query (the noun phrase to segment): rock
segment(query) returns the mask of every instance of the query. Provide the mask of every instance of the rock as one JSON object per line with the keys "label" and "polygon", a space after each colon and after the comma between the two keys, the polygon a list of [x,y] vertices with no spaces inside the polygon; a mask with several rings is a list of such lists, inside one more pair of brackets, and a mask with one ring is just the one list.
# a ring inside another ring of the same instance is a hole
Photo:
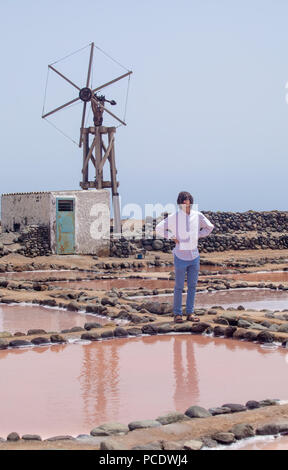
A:
{"label": "rock", "polygon": [[114,331],[112,330],[107,330],[103,332],[102,331],[101,336],[103,338],[109,338],[114,336]]}
{"label": "rock", "polygon": [[235,442],[235,437],[233,433],[229,432],[219,432],[213,435],[212,434],[212,439],[216,440],[218,443],[223,444],[230,444],[234,442]]}
{"label": "rock", "polygon": [[183,440],[179,441],[162,441],[162,445],[164,450],[182,450],[183,448],[184,442],[187,442]]}
{"label": "rock", "polygon": [[275,399],[267,399],[259,401],[259,403],[260,407],[271,406],[277,405],[279,400]]}
{"label": "rock", "polygon": [[184,442],[183,448],[189,450],[200,450],[204,445],[202,441],[196,440],[189,440]]}
{"label": "rock", "polygon": [[203,436],[201,439],[205,447],[212,448],[216,447],[218,445],[217,441],[213,439],[209,436]]}
{"label": "rock", "polygon": [[152,301],[150,302],[145,302],[141,304],[141,308],[143,308],[147,310],[148,312],[152,313],[159,314],[159,315],[173,312],[173,306],[171,303],[167,302],[162,302]]}
{"label": "rock", "polygon": [[127,450],[124,444],[117,442],[118,441],[112,438],[111,438],[104,441],[100,442],[100,450]]}
{"label": "rock", "polygon": [[53,343],[66,343],[66,339],[62,336],[58,334],[54,334],[50,336],[50,341]]}
{"label": "rock", "polygon": [[133,421],[128,424],[129,430],[131,431],[135,429],[149,428],[162,426],[160,425],[162,424],[158,421],[154,420],[141,420],[137,421]]}
{"label": "rock", "polygon": [[266,331],[261,331],[257,336],[257,341],[259,341],[261,343],[272,343],[274,341],[274,337],[270,332]]}
{"label": "rock", "polygon": [[27,332],[27,336],[32,335],[43,335],[47,334],[47,331],[39,329],[38,330],[34,329],[35,330],[28,330]]}
{"label": "rock", "polygon": [[212,414],[204,408],[196,405],[190,407],[185,411],[185,415],[189,416],[191,418],[203,418],[207,417],[212,416]]}
{"label": "rock", "polygon": [[20,437],[18,433],[16,432],[12,432],[10,433],[9,433],[7,437],[7,441],[16,441],[20,440]]}
{"label": "rock", "polygon": [[7,349],[9,345],[9,342],[5,340],[1,339],[0,340],[0,350]]}
{"label": "rock", "polygon": [[230,409],[232,413],[237,412],[245,411],[247,410],[246,406],[239,404],[227,403],[229,404],[223,404],[222,407],[226,407]]}
{"label": "rock", "polygon": [[119,337],[125,337],[129,335],[129,334],[126,329],[120,327],[116,327],[118,328],[115,328],[114,332],[114,336]]}
{"label": "rock", "polygon": [[162,325],[155,325],[155,330],[156,328],[157,333],[163,334],[173,332],[174,330],[174,325],[169,324],[166,324]]}
{"label": "rock", "polygon": [[250,330],[248,331],[243,334],[243,338],[248,341],[256,341],[257,339],[257,335],[259,335],[255,332]]}
{"label": "rock", "polygon": [[134,327],[127,329],[128,334],[132,336],[141,336],[142,334],[142,330],[139,328],[132,328]]}
{"label": "rock", "polygon": [[224,336],[225,332],[225,328],[223,327],[217,326],[213,328],[213,332],[215,336]]}
{"label": "rock", "polygon": [[72,436],[68,435],[60,435],[56,436],[53,436],[49,438],[45,439],[45,441],[50,441],[54,442],[52,441],[67,440],[75,440],[77,439]]}
{"label": "rock", "polygon": [[192,324],[191,329],[191,333],[196,333],[200,334],[204,332],[206,329],[210,327],[209,323],[202,322],[198,322],[200,323]]}
{"label": "rock", "polygon": [[249,424],[243,423],[239,423],[241,424],[237,424],[232,427],[231,432],[232,433],[234,434],[236,439],[242,439],[254,436],[256,434],[255,433],[252,426]]}
{"label": "rock", "polygon": [[235,326],[230,326],[226,328],[225,329],[224,333],[225,337],[232,337],[234,333],[237,329],[237,327]]}
{"label": "rock", "polygon": [[121,433],[127,433],[129,430],[128,426],[121,423],[115,422],[108,422],[110,423],[105,423],[99,426],[92,429],[90,433],[90,435],[95,436],[107,436]]}
{"label": "rock", "polygon": [[183,323],[178,323],[180,324],[175,323],[174,327],[174,331],[177,332],[191,332],[191,324],[185,322]]}
{"label": "rock", "polygon": [[185,414],[175,411],[173,411],[171,412],[166,414],[155,419],[158,421],[163,425],[164,425],[180,421],[188,419],[186,415],[185,417]]}
{"label": "rock", "polygon": [[209,408],[208,410],[210,414],[214,416],[215,415],[231,413],[231,412],[230,408],[226,407],[218,407],[214,408]]}
{"label": "rock", "polygon": [[276,423],[269,423],[267,424],[262,425],[258,427],[257,426],[256,433],[258,435],[274,435],[279,433],[280,431],[280,425]]}
{"label": "rock", "polygon": [[163,450],[162,443],[161,441],[155,441],[145,444],[136,446],[131,448],[131,450]]}
{"label": "rock", "polygon": [[93,322],[86,322],[84,326],[85,330],[92,330],[92,328],[100,328],[102,327],[101,323]]}
{"label": "rock", "polygon": [[96,341],[100,339],[102,337],[97,333],[84,333],[81,335],[81,339],[85,340]]}
{"label": "rock", "polygon": [[36,345],[45,344],[50,343],[49,339],[48,339],[44,337],[36,337],[31,340],[31,344],[32,343]]}
{"label": "rock", "polygon": [[249,328],[251,325],[252,324],[248,321],[240,318],[238,321],[238,327],[247,328]]}
{"label": "rock", "polygon": [[157,333],[157,328],[152,324],[147,324],[149,325],[144,325],[141,329],[143,334],[156,335]]}
{"label": "rock", "polygon": [[77,302],[76,301],[72,301],[74,302],[71,302],[66,306],[67,310],[72,311],[77,311],[79,310],[79,306]]}
{"label": "rock", "polygon": [[12,347],[19,347],[26,346],[30,346],[33,344],[29,341],[23,340],[13,340],[9,342],[9,346]]}
{"label": "rock", "polygon": [[247,402],[245,406],[248,408],[246,409],[253,409],[260,408],[260,404],[259,402],[254,400],[251,400]]}
{"label": "rock", "polygon": [[36,441],[34,440],[41,441],[42,439],[40,435],[39,435],[26,434],[22,436],[22,439],[25,440],[31,440]]}

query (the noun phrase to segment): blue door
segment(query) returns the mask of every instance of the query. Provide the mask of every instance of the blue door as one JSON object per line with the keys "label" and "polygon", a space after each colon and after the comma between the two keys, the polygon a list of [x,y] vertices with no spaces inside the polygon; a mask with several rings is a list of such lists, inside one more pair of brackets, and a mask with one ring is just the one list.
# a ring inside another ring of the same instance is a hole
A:
{"label": "blue door", "polygon": [[75,250],[75,202],[73,198],[56,198],[56,219],[57,235],[56,250],[57,254],[74,254]]}

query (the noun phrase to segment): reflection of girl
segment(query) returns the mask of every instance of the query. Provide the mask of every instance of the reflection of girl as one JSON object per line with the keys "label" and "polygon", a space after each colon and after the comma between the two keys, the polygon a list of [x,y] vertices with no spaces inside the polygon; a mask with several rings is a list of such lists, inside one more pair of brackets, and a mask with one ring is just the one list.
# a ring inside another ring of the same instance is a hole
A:
{"label": "reflection of girl", "polygon": [[168,239],[172,239],[176,244],[172,251],[174,256],[175,281],[173,306],[175,322],[183,322],[182,303],[182,294],[184,286],[186,269],[187,271],[187,292],[186,307],[187,321],[199,321],[199,318],[193,315],[196,290],[200,265],[200,257],[198,249],[198,239],[207,236],[212,232],[214,226],[200,211],[190,210],[193,203],[193,198],[189,192],[184,191],[179,193],[177,200],[178,210],[161,221],[155,228],[156,234]]}

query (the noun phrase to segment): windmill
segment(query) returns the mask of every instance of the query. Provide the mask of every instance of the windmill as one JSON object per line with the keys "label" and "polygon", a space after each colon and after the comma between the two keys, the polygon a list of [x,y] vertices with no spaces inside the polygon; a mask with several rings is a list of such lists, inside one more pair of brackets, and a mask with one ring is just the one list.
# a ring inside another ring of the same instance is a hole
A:
{"label": "windmill", "polygon": [[[106,112],[122,125],[126,126],[126,122],[120,118],[109,109],[107,107],[106,103],[115,106],[117,102],[107,99],[104,94],[99,94],[99,92],[111,85],[131,75],[133,71],[129,71],[95,88],[92,88],[91,75],[94,51],[95,46],[93,41],[90,45],[90,54],[88,66],[87,79],[84,87],[80,87],[53,66],[48,64],[48,68],[67,82],[77,90],[77,96],[73,99],[60,106],[45,113],[43,108],[42,118],[46,118],[71,105],[79,101],[83,101],[83,106],[80,130],[79,147],[83,149],[82,181],[79,183],[81,188],[85,190],[92,188],[100,189],[111,188],[112,192],[112,197],[114,217],[114,226],[116,233],[121,233],[121,221],[118,188],[119,184],[116,177],[117,172],[115,158],[115,148],[114,144],[115,140],[116,127],[107,127],[103,126],[103,116]],[[84,127],[87,109],[90,103],[93,116],[93,127]],[[103,180],[103,168],[107,159],[110,165],[110,180],[106,181]],[[92,163],[95,173],[94,181],[89,180],[89,163]]]}

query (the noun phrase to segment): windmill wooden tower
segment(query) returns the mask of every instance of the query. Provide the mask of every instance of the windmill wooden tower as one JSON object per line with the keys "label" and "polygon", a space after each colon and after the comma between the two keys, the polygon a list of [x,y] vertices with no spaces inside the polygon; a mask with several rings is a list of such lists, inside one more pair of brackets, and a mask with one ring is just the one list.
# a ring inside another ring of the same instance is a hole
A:
{"label": "windmill wooden tower", "polygon": [[[90,54],[88,66],[87,78],[85,86],[81,88],[52,65],[47,67],[57,74],[77,90],[78,96],[72,100],[48,112],[42,114],[42,118],[46,118],[51,115],[81,100],[83,104],[82,116],[81,120],[79,146],[83,148],[82,182],[80,180],[80,187],[84,190],[91,188],[102,189],[111,188],[114,217],[114,228],[117,234],[121,234],[121,220],[118,188],[119,184],[116,177],[117,171],[115,157],[115,139],[116,127],[107,127],[103,126],[103,116],[104,112],[108,114],[121,124],[126,126],[125,121],[121,119],[108,108],[105,103],[108,103],[113,106],[116,105],[116,101],[106,99],[104,94],[99,95],[99,92],[111,85],[131,75],[133,71],[129,71],[93,89],[91,82],[91,75],[94,51],[95,46],[93,41],[90,45]],[[84,127],[87,108],[87,104],[91,106],[93,117],[93,126],[89,127]],[[107,160],[110,165],[110,180],[103,181],[103,167]],[[91,164],[95,173],[94,180],[89,180],[89,163]]]}

